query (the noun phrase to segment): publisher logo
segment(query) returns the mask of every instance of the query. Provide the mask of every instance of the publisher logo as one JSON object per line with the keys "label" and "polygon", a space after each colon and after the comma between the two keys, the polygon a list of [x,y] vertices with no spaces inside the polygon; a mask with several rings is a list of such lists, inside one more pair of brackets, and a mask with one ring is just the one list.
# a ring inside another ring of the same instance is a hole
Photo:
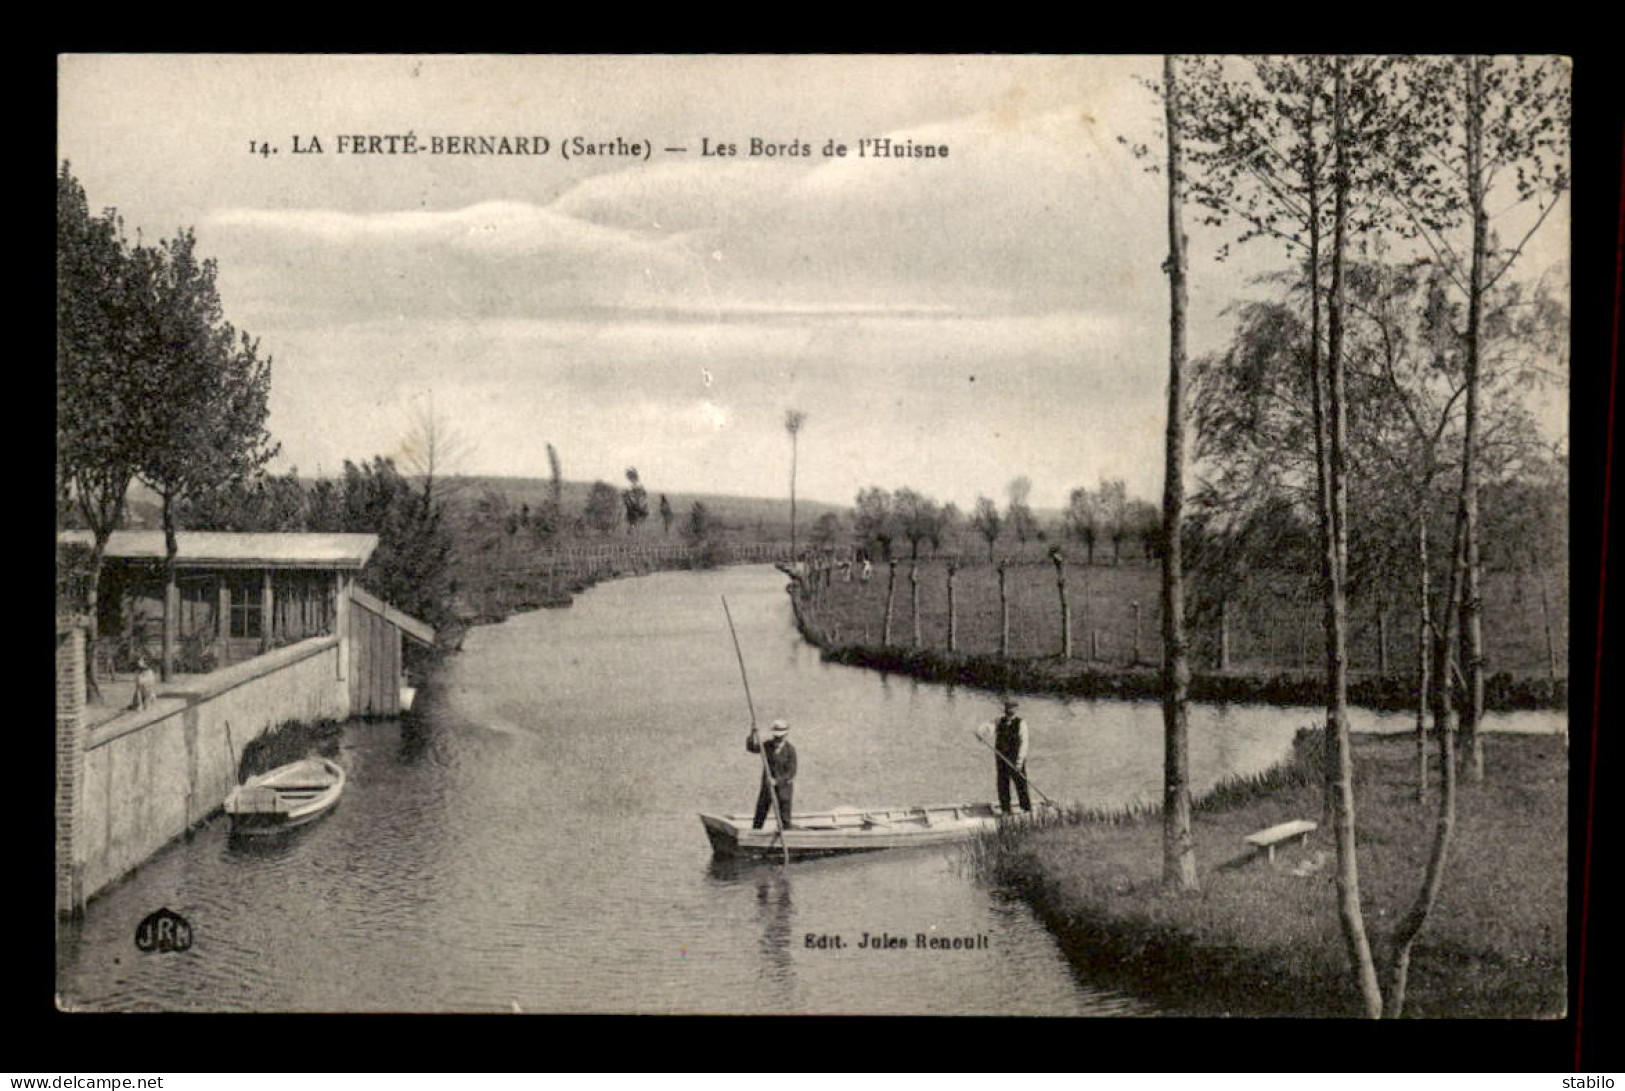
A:
{"label": "publisher logo", "polygon": [[193,941],[193,931],[188,921],[182,916],[166,907],[153,912],[141,921],[135,936],[135,947],[144,952],[175,952],[189,950]]}

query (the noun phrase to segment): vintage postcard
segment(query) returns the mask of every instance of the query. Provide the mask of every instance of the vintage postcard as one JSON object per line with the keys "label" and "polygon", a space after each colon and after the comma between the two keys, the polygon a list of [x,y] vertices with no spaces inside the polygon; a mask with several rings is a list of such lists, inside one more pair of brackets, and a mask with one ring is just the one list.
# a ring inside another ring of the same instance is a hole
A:
{"label": "vintage postcard", "polygon": [[56,1000],[64,1011],[1562,1018],[1568,1010],[1568,621],[1569,63],[1555,57],[70,55],[58,59]]}

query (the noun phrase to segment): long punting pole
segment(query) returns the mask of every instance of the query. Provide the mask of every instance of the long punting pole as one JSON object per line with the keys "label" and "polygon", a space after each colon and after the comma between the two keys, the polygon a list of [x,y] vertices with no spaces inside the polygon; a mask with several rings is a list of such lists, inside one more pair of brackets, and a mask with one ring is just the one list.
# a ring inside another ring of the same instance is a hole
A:
{"label": "long punting pole", "polygon": [[[783,836],[783,827],[784,823],[780,810],[776,786],[768,760],[764,741],[761,747],[760,755],[773,806],[777,837],[783,850],[783,862],[787,865],[789,861],[788,845]],[[740,647],[725,596],[722,596],[722,602],[741,671],[753,733],[757,733],[757,724],[748,681],[748,676]]]}
{"label": "long punting pole", "polygon": [[1027,785],[1037,793],[1044,802],[1054,806],[1059,806],[1045,794],[1020,770],[1004,755],[999,752],[996,747],[989,743],[973,730],[973,737],[993,752],[995,756],[1016,774],[1026,781]]}

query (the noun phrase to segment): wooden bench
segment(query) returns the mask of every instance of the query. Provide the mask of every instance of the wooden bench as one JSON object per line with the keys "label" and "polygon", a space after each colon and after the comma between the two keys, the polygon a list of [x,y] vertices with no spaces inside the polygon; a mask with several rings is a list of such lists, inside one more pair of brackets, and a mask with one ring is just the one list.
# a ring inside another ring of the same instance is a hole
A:
{"label": "wooden bench", "polygon": [[1244,838],[1244,842],[1254,850],[1264,850],[1269,860],[1273,865],[1276,846],[1295,838],[1301,838],[1300,843],[1306,844],[1310,833],[1319,828],[1316,822],[1305,820],[1293,820],[1258,831]]}

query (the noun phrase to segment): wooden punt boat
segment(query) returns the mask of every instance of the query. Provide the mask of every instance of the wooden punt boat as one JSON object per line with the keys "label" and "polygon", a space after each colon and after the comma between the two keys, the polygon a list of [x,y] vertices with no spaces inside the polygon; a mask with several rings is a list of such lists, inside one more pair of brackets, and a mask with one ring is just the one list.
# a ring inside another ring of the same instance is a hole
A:
{"label": "wooden punt boat", "polygon": [[328,812],[336,805],[345,787],[346,775],[342,767],[327,758],[311,757],[275,769],[250,779],[233,789],[226,798],[224,807],[231,820],[232,833],[244,835],[272,834],[308,823]]}
{"label": "wooden punt boat", "polygon": [[1001,821],[1023,821],[1030,815],[1002,816],[995,803],[967,803],[917,807],[838,808],[830,811],[794,813],[781,841],[776,816],[770,816],[762,829],[751,829],[752,815],[724,815],[699,815],[716,856],[781,858],[787,845],[792,859],[945,843],[967,839],[995,827]]}

